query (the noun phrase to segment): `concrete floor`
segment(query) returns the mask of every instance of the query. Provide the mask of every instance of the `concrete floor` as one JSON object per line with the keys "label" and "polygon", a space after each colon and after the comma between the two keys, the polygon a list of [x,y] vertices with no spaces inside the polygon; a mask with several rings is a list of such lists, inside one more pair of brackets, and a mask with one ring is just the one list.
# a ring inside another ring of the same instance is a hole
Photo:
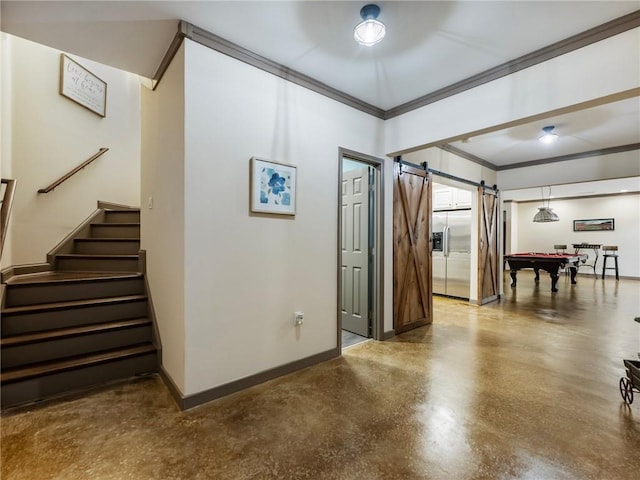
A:
{"label": "concrete floor", "polygon": [[517,292],[505,285],[506,295],[502,302],[480,308],[461,301],[435,298],[434,323],[384,342],[370,341],[347,349],[342,357],[238,393],[186,412],[179,412],[161,381],[156,376],[139,380],[68,401],[58,402],[2,417],[2,479],[10,479],[364,479],[516,479],[637,480],[640,476],[640,394],[630,409],[621,402],[617,381],[624,373],[622,358],[635,358],[640,347],[640,325],[632,320],[640,314],[640,281],[579,277],[575,287],[561,276],[558,294],[551,294],[547,275],[536,288],[528,272],[520,272]]}
{"label": "concrete floor", "polygon": [[342,339],[342,349],[347,348],[369,340],[368,338],[356,334],[342,329],[341,335]]}

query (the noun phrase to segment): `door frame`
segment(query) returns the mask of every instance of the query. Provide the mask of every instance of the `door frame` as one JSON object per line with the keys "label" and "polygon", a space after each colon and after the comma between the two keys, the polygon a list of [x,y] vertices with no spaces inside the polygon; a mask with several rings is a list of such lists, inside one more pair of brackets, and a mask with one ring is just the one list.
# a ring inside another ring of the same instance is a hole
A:
{"label": "door frame", "polygon": [[343,171],[343,159],[345,158],[359,162],[374,168],[376,183],[374,190],[374,210],[373,214],[374,224],[374,238],[373,285],[370,289],[374,296],[373,307],[371,314],[372,338],[376,340],[384,340],[384,196],[384,170],[385,160],[362,153],[339,147],[338,152],[338,166],[337,243],[337,327],[337,347],[342,350],[342,315],[341,311],[342,299],[342,264],[341,260],[342,216],[342,193]]}

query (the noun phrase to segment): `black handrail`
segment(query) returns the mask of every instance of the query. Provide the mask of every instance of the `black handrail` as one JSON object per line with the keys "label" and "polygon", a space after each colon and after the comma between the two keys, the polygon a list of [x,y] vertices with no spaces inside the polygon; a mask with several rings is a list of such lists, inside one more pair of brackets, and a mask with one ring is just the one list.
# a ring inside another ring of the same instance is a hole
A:
{"label": "black handrail", "polygon": [[46,187],[38,190],[38,193],[48,193],[82,169],[91,163],[96,159],[110,149],[102,146],[99,151],[84,162],[66,174],[62,177]]}

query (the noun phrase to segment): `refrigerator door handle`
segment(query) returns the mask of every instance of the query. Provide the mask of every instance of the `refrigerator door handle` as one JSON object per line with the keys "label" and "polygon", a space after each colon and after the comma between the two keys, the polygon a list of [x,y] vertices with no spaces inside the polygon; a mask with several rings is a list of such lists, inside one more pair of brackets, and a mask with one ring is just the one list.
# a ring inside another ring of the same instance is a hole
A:
{"label": "refrigerator door handle", "polygon": [[446,258],[449,254],[449,228],[447,225],[444,229],[443,234],[443,253]]}

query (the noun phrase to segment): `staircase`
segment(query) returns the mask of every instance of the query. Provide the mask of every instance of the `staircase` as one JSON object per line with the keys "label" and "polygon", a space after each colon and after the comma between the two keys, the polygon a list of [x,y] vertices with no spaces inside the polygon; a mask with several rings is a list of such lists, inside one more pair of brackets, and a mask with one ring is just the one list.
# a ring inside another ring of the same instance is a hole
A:
{"label": "staircase", "polygon": [[87,225],[77,230],[77,236],[70,238],[62,252],[53,254],[50,260],[53,270],[40,273],[14,276],[7,280],[1,319],[0,364],[1,408],[5,409],[63,395],[83,389],[158,371],[158,355],[153,325],[150,316],[144,277],[139,266],[140,230],[140,210],[103,210]]}

